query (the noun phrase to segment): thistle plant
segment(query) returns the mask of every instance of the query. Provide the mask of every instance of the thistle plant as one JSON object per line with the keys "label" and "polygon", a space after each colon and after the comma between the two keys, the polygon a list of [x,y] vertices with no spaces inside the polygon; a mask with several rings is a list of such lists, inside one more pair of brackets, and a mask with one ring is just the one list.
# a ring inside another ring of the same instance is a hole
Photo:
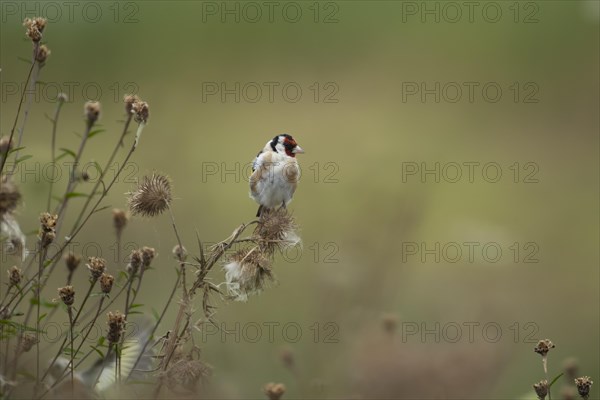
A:
{"label": "thistle plant", "polygon": [[[206,324],[215,324],[217,301],[247,301],[267,288],[274,280],[277,253],[300,243],[296,221],[286,209],[266,211],[258,219],[239,224],[227,238],[208,248],[204,247],[198,235],[185,244],[175,219],[173,183],[167,174],[157,173],[142,177],[126,198],[118,197],[120,209],[106,204],[111,190],[139,146],[142,133],[150,120],[150,105],[136,94],[128,94],[123,99],[125,118],[109,155],[94,154],[95,159],[106,160],[95,183],[87,182],[80,165],[94,147],[90,145],[100,131],[99,121],[108,117],[98,101],[84,102],[80,138],[69,148],[56,150],[56,142],[60,137],[59,118],[70,105],[64,93],[58,95],[50,122],[49,157],[53,163],[64,157],[71,157],[74,167],[64,183],[50,181],[40,209],[22,210],[23,195],[13,173],[17,164],[26,162],[30,156],[18,156],[27,149],[29,135],[25,126],[31,115],[31,89],[35,88],[42,68],[54,60],[44,40],[50,27],[45,18],[25,19],[26,34],[34,49],[9,136],[0,138],[0,237],[3,267],[7,275],[7,283],[0,294],[0,398],[28,397],[37,399],[80,396],[83,387],[86,396],[108,395],[111,386],[117,387],[116,397],[122,398],[128,385],[142,379],[152,384],[152,393],[158,397],[163,389],[176,393],[198,391],[211,374],[213,368],[204,360],[194,338]],[[122,245],[131,218],[140,218],[147,224],[166,213],[172,225],[172,257],[162,258],[151,244],[134,249],[124,261],[121,257]],[[116,262],[73,252],[70,246],[83,232],[95,232],[92,224],[110,221],[114,230],[117,252]],[[137,300],[145,294],[145,281],[164,278],[167,263],[173,263],[173,284],[166,302],[152,321],[139,316],[146,307]],[[47,325],[62,317],[68,319],[68,327],[54,345],[41,341]],[[37,226],[20,228],[21,210],[39,215]],[[281,383],[264,389],[269,398],[280,398],[286,389]],[[36,241],[28,251],[25,233],[37,229]],[[171,312],[175,317],[173,326],[165,326],[164,319]],[[90,346],[91,334],[99,329],[104,333]],[[112,175],[108,173],[115,160],[119,160],[119,167]],[[132,341],[134,323],[140,328]],[[152,272],[155,267],[162,270],[160,277]],[[49,282],[60,281],[59,288]]]}

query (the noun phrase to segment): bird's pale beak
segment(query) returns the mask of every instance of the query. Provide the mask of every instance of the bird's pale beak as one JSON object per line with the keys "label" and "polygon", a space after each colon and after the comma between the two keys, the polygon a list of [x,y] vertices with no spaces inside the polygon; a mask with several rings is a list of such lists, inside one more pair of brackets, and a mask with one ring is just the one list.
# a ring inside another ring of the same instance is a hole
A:
{"label": "bird's pale beak", "polygon": [[306,152],[299,146],[296,146],[293,151],[293,153],[298,154],[302,154]]}

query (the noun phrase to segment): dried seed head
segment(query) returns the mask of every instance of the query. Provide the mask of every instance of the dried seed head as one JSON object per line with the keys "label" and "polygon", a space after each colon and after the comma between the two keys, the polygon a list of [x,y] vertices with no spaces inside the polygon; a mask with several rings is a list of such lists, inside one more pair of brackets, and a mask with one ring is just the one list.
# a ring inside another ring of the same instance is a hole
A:
{"label": "dried seed head", "polygon": [[108,320],[108,329],[107,338],[110,344],[118,343],[120,341],[125,328],[125,323],[126,323],[124,315],[117,311],[114,313],[110,312],[107,314]]}
{"label": "dried seed head", "polygon": [[106,270],[106,262],[103,258],[95,257],[89,257],[87,267],[90,273],[91,277],[94,281],[98,280]]}
{"label": "dried seed head", "polygon": [[127,215],[125,211],[120,209],[113,209],[112,212],[113,220],[113,224],[118,234],[120,235],[123,230],[126,226],[128,221],[128,219]]}
{"label": "dried seed head", "polygon": [[55,240],[56,236],[57,235],[53,232],[46,232],[48,233],[44,233],[41,239],[41,244],[42,248],[46,248]]}
{"label": "dried seed head", "polygon": [[288,348],[285,348],[281,351],[280,356],[283,364],[287,369],[292,370],[295,368],[295,359],[294,354],[292,350]]}
{"label": "dried seed head", "polygon": [[286,390],[286,388],[284,384],[280,383],[274,384],[276,383],[267,383],[264,388],[264,392],[267,396],[269,400],[278,400],[282,397]]}
{"label": "dried seed head", "polygon": [[178,385],[188,391],[192,392],[196,390],[198,383],[204,381],[207,377],[211,375],[212,369],[201,361],[193,359],[190,357],[183,357],[179,356],[168,370],[165,377],[165,382],[170,390],[176,390]]}
{"label": "dried seed head", "polygon": [[101,290],[104,294],[108,294],[111,292],[114,281],[114,277],[111,275],[104,273],[103,273],[99,279]]}
{"label": "dried seed head", "polygon": [[541,380],[540,382],[533,385],[533,387],[537,395],[540,400],[544,400],[548,393],[548,384],[547,380]]}
{"label": "dried seed head", "polygon": [[259,222],[254,232],[254,236],[268,252],[272,253],[278,248],[281,250],[294,246],[300,243],[300,239],[296,232],[297,228],[296,222],[289,212],[285,209],[272,209],[263,213]]}
{"label": "dried seed head", "polygon": [[138,99],[138,101],[133,102],[131,108],[131,112],[133,113],[135,121],[139,123],[146,123],[149,117],[149,107],[147,103]]}
{"label": "dried seed head", "polygon": [[169,179],[164,175],[153,174],[151,177],[145,176],[134,192],[130,192],[128,201],[130,209],[133,215],[141,215],[147,217],[153,217],[160,214],[166,210],[172,200],[171,189],[171,185]]}
{"label": "dried seed head", "polygon": [[71,273],[75,271],[79,265],[81,261],[81,257],[80,256],[73,253],[68,253],[65,257],[65,261],[67,268]]}
{"label": "dried seed head", "polygon": [[577,395],[575,388],[571,387],[563,387],[561,391],[561,400],[575,400]]}
{"label": "dried seed head", "polygon": [[142,257],[142,261],[144,268],[148,268],[154,258],[156,253],[155,249],[150,247],[145,246],[141,248]]}
{"label": "dried seed head", "polygon": [[125,109],[127,114],[129,115],[133,113],[133,104],[134,104],[141,101],[141,99],[136,95],[129,94],[124,96]]}
{"label": "dried seed head", "polygon": [[61,299],[65,305],[69,306],[69,307],[73,305],[74,301],[75,292],[72,285],[71,287],[70,285],[58,289],[58,292]]}
{"label": "dried seed head", "polygon": [[13,141],[7,136],[2,136],[0,139],[0,156],[2,156],[11,150],[12,150],[13,146]]}
{"label": "dried seed head", "polygon": [[590,389],[593,383],[590,378],[591,377],[585,376],[577,378],[574,381],[578,391],[579,395],[585,400],[589,399],[589,395]]}
{"label": "dried seed head", "polygon": [[57,215],[53,215],[49,213],[45,212],[40,215],[41,232],[54,232],[56,225],[58,217]]}
{"label": "dried seed head", "polygon": [[578,363],[576,359],[574,358],[569,358],[565,360],[563,364],[563,368],[567,377],[574,380],[576,377],[578,373]]}
{"label": "dried seed head", "polygon": [[85,115],[88,125],[89,126],[93,125],[98,119],[100,115],[101,110],[101,106],[99,102],[95,101],[89,101],[85,103],[84,108]]}
{"label": "dried seed head", "polygon": [[8,272],[7,270],[10,284],[10,286],[18,286],[22,280],[23,276],[22,270],[16,266],[12,266]]}
{"label": "dried seed head", "polygon": [[126,268],[127,271],[131,276],[136,275],[143,263],[143,256],[141,251],[139,250],[133,250],[130,256],[130,260]]}
{"label": "dried seed head", "polygon": [[40,64],[44,64],[47,58],[51,53],[51,52],[46,45],[40,45],[38,49],[36,56],[36,61],[40,63]]}
{"label": "dried seed head", "polygon": [[38,341],[37,337],[35,335],[29,334],[24,334],[22,337],[20,346],[20,350],[23,352],[29,352]]}
{"label": "dried seed head", "polygon": [[11,316],[11,310],[7,307],[9,306],[5,306],[0,308],[0,320],[8,320]]}
{"label": "dried seed head", "polygon": [[21,196],[17,186],[14,184],[10,178],[6,176],[2,176],[0,179],[0,215],[14,211],[20,202]]}
{"label": "dried seed head", "polygon": [[534,349],[535,352],[545,357],[552,348],[555,348],[555,345],[548,339],[544,339],[539,341],[537,345]]}
{"label": "dried seed head", "polygon": [[42,33],[45,28],[46,24],[46,19],[40,17],[36,17],[32,19],[26,17],[23,24],[27,29],[26,34],[34,43],[40,41],[42,37]]}
{"label": "dried seed head", "polygon": [[60,102],[67,102],[68,100],[68,96],[64,93],[62,92],[57,95],[57,101]]}
{"label": "dried seed head", "polygon": [[382,326],[384,331],[392,336],[396,331],[398,323],[398,319],[396,315],[392,314],[387,314],[382,317]]}
{"label": "dried seed head", "polygon": [[239,301],[247,301],[248,295],[258,293],[268,285],[268,281],[273,280],[273,276],[270,266],[271,260],[257,247],[250,249],[242,249],[232,255],[224,268],[226,272],[225,276],[228,290],[232,299]]}
{"label": "dried seed head", "polygon": [[183,247],[178,244],[176,245],[175,245],[172,251],[173,257],[180,261],[184,261],[186,260],[188,255],[187,250]]}

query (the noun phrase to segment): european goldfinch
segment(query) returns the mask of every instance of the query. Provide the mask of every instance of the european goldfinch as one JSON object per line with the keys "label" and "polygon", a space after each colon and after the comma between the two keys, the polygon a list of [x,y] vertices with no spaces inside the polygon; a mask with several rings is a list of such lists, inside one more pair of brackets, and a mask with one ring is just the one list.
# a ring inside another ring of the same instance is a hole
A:
{"label": "european goldfinch", "polygon": [[305,152],[296,142],[293,137],[287,134],[283,134],[274,137],[272,140],[268,141],[263,150],[259,152],[253,164],[252,174],[250,178],[250,196],[260,205],[257,213],[257,217],[261,216],[264,211],[281,206],[284,207],[291,201],[297,186],[297,183],[300,177],[300,169],[295,156]]}
{"label": "european goldfinch", "polygon": [[[69,374],[70,360],[60,356],[51,366],[49,373],[50,378],[49,387],[52,387],[50,398],[66,398],[93,399],[106,394],[116,387],[115,370],[115,351],[113,350],[108,358],[98,360],[85,371],[74,371],[74,379],[72,387]],[[154,353],[151,343],[145,343],[151,340],[150,337],[152,326],[149,320],[142,319],[138,324],[130,323],[131,335],[125,339],[121,353],[121,361],[120,365],[122,381],[123,383],[130,377],[138,382],[148,378],[142,371],[151,369]],[[129,389],[134,389],[131,385]],[[143,350],[144,354],[140,356]]]}

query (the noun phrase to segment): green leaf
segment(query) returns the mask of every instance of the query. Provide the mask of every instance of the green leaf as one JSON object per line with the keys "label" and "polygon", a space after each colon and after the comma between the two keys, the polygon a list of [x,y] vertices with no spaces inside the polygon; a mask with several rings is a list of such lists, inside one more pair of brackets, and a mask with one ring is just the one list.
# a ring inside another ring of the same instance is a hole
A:
{"label": "green leaf", "polygon": [[23,57],[17,57],[18,60],[24,62],[28,64],[31,64],[32,62],[32,61]]}
{"label": "green leaf", "polygon": [[16,164],[18,164],[24,161],[33,157],[32,155],[24,155],[20,157],[16,160]]}
{"label": "green leaf", "polygon": [[98,339],[97,344],[97,346],[103,346],[105,342],[106,338],[103,336],[102,336]]}
{"label": "green leaf", "polygon": [[21,146],[21,147],[14,148],[10,150],[8,154],[10,155],[11,154],[19,151],[25,149],[25,146]]}
{"label": "green leaf", "polygon": [[151,311],[153,316],[157,322],[160,318],[160,316],[156,309],[152,308]]}
{"label": "green leaf", "polygon": [[70,192],[66,194],[65,198],[83,197],[88,197],[88,194],[84,193],[76,192]]}
{"label": "green leaf", "polygon": [[104,359],[104,353],[95,346],[90,346],[92,349],[98,353],[101,359]]}
{"label": "green leaf", "polygon": [[111,206],[109,205],[102,207],[95,210],[94,213],[96,213],[102,211],[106,209],[111,208]]}
{"label": "green leaf", "polygon": [[104,129],[98,129],[91,131],[88,135],[88,139],[93,137],[94,136],[98,134],[107,131]]}
{"label": "green leaf", "polygon": [[141,307],[144,305],[142,304],[132,304],[131,306],[130,304],[130,309]]}
{"label": "green leaf", "polygon": [[564,375],[564,373],[561,373],[555,377],[550,383],[548,387],[550,388],[556,381]]}
{"label": "green leaf", "polygon": [[47,315],[47,313],[45,313],[41,315],[40,316],[38,319],[38,323],[42,321],[44,317],[45,318]]}
{"label": "green leaf", "polygon": [[69,149],[65,148],[60,148],[59,150],[63,151],[63,155],[59,156],[61,157],[65,155],[69,155],[73,158],[75,159],[76,157],[76,153],[73,151]]}

